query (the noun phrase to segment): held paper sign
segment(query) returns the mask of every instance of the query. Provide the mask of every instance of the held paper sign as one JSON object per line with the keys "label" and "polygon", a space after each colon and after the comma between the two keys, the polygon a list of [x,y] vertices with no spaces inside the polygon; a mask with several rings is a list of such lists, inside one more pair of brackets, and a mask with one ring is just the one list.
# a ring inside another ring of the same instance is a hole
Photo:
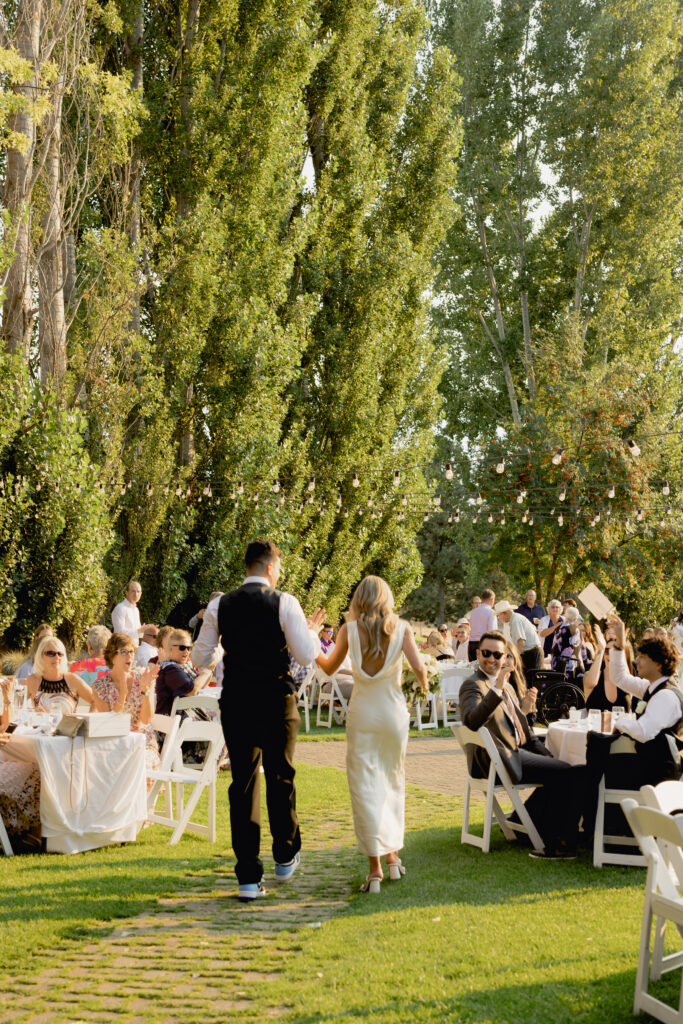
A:
{"label": "held paper sign", "polygon": [[595,584],[591,583],[577,596],[579,600],[596,619],[600,620],[604,619],[615,611],[615,607],[611,601],[599,590]]}

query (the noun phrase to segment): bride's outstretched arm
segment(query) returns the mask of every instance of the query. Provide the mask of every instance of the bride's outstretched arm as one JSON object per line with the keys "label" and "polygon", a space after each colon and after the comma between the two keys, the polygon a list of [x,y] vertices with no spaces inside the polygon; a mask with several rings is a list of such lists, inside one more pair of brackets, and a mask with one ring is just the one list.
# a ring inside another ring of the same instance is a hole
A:
{"label": "bride's outstretched arm", "polygon": [[425,692],[429,691],[427,673],[418,651],[412,630],[406,623],[402,650],[421,688]]}
{"label": "bride's outstretched arm", "polygon": [[345,622],[340,629],[336,639],[334,648],[330,655],[326,657],[322,653],[316,657],[316,664],[328,675],[332,675],[338,670],[342,663],[348,652],[348,636]]}

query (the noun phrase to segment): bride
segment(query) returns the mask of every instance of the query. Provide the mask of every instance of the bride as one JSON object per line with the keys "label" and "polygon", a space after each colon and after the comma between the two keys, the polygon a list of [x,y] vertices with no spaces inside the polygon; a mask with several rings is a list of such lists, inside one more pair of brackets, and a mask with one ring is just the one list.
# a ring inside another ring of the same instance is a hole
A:
{"label": "bride", "polygon": [[404,840],[405,760],[410,715],[401,689],[402,659],[404,654],[423,691],[427,690],[427,674],[420,658],[410,626],[394,614],[394,598],[388,584],[378,576],[366,576],[356,588],[346,617],[347,621],[340,629],[334,650],[329,656],[319,655],[316,663],[329,675],[335,674],[349,652],[353,671],[354,685],[347,718],[347,774],[358,847],[369,858],[369,872],[361,891],[379,893],[383,875],[380,857],[384,855],[391,880],[399,880],[405,871],[398,854]]}

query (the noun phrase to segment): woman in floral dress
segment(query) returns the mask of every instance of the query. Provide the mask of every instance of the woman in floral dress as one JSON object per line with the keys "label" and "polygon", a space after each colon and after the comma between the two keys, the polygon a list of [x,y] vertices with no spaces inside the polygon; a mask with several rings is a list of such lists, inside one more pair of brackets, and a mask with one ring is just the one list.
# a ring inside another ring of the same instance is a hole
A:
{"label": "woman in floral dress", "polygon": [[129,713],[131,717],[131,731],[144,733],[146,737],[146,765],[148,770],[157,769],[160,764],[159,751],[155,733],[151,726],[153,714],[152,687],[158,671],[158,665],[149,665],[141,672],[131,669],[136,650],[135,642],[127,634],[113,633],[104,651],[104,657],[109,670],[93,683],[93,709],[97,712],[115,711]]}

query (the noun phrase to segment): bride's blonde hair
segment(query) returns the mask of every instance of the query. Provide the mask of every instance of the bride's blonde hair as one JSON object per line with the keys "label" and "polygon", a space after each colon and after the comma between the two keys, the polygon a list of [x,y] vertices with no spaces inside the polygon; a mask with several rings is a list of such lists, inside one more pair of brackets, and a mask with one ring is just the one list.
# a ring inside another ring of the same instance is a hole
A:
{"label": "bride's blonde hair", "polygon": [[361,580],[354,593],[346,618],[359,624],[367,632],[369,644],[368,653],[376,657],[383,655],[382,639],[391,636],[395,630],[398,619],[394,611],[394,597],[388,584],[378,576],[370,575]]}

